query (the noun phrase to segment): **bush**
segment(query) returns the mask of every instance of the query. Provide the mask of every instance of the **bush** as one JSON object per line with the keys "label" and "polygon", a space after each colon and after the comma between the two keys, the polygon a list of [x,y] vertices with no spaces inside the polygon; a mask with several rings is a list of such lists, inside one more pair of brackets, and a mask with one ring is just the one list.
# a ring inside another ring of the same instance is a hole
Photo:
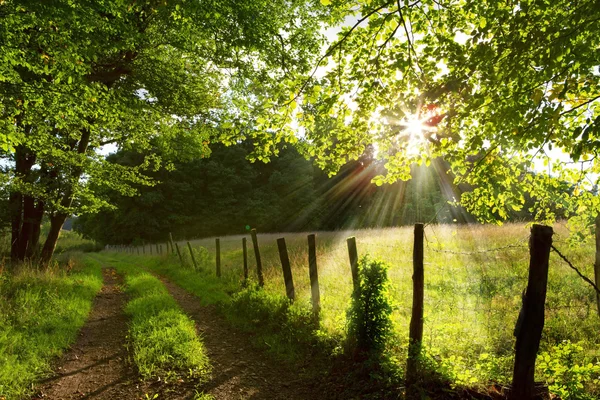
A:
{"label": "bush", "polygon": [[579,363],[575,360],[582,360],[583,347],[577,344],[574,344],[569,341],[564,342],[552,348],[551,352],[544,352],[539,355],[538,367],[542,372],[544,378],[548,385],[550,391],[564,400],[586,400],[597,399],[600,392],[600,363],[585,362]]}
{"label": "bush", "polygon": [[348,317],[349,324],[348,329],[348,338],[350,350],[356,355],[378,356],[382,354],[386,344],[390,338],[393,329],[391,317],[392,307],[388,296],[389,286],[387,273],[389,266],[384,262],[370,259],[368,255],[359,260],[359,283],[358,290],[354,290]]}

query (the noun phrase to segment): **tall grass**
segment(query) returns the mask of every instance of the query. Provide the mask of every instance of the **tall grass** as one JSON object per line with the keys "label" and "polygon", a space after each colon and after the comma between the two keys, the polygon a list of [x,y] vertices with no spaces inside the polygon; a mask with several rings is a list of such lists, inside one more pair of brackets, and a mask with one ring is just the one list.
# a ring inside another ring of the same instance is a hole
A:
{"label": "tall grass", "polygon": [[60,355],[64,348],[75,340],[77,332],[84,323],[91,308],[93,299],[102,286],[102,278],[100,265],[89,260],[78,264],[71,273],[56,269],[52,269],[41,272],[24,266],[10,274],[6,272],[0,272],[0,397],[4,396],[9,399],[21,398],[31,391],[32,383],[50,372],[50,361]]}
{"label": "tall grass", "polygon": [[[483,385],[493,381],[509,383],[512,371],[514,341],[513,330],[521,305],[521,294],[527,283],[529,256],[527,245],[529,232],[525,224],[509,224],[502,226],[426,226],[425,265],[425,302],[424,347],[431,362],[457,384]],[[387,349],[397,361],[399,368],[403,368],[406,353],[412,296],[412,228],[388,228],[338,232],[318,232],[317,237],[317,252],[322,306],[319,335],[343,341],[347,330],[347,312],[351,302],[352,283],[345,238],[356,235],[359,255],[369,254],[390,264],[389,276],[391,283],[390,295],[393,305],[392,319],[395,338]],[[600,320],[595,312],[594,291],[555,255],[551,254],[545,326],[540,350],[554,357],[565,340],[579,344],[583,350],[576,354],[573,366],[599,362]],[[285,237],[293,273],[297,301],[295,306],[309,309],[310,289],[306,234],[302,233],[259,234],[266,293],[282,295],[286,293],[276,243],[276,238]],[[241,291],[242,267],[242,236],[221,237],[223,284]],[[593,273],[594,248],[590,245],[567,247],[565,227],[557,226],[553,242],[590,277]],[[202,268],[214,274],[214,259],[215,243],[213,238],[193,241],[193,246],[205,246],[213,257],[204,260]],[[251,246],[249,246],[249,263],[251,275],[255,276],[255,263]],[[554,378],[540,368],[537,377],[548,381]],[[587,389],[597,394],[600,388],[589,383]]]}

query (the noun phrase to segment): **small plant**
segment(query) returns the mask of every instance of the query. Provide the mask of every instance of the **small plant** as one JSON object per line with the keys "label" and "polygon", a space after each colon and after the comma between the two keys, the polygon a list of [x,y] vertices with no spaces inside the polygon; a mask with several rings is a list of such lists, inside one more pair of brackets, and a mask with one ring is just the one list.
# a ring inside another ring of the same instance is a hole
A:
{"label": "small plant", "polygon": [[584,348],[578,344],[574,344],[569,341],[562,341],[564,342],[552,348],[551,352],[544,352],[539,355],[538,367],[541,371],[548,385],[550,391],[564,400],[586,400],[597,399],[598,391],[600,388],[600,363],[577,363],[576,360],[582,360],[581,354]]}
{"label": "small plant", "polygon": [[353,291],[352,302],[348,317],[349,322],[348,337],[350,347],[355,355],[381,355],[392,332],[392,322],[391,318],[392,308],[388,294],[389,286],[387,273],[389,266],[381,261],[371,260],[368,256],[364,256],[359,262],[359,286]]}

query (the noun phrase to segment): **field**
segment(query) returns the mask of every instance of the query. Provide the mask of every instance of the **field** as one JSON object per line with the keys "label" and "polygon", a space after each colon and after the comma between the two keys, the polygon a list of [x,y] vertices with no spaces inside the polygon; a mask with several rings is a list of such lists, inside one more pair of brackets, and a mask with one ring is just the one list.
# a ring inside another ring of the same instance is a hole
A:
{"label": "field", "polygon": [[[521,304],[521,296],[527,282],[528,254],[528,227],[523,224],[508,224],[504,226],[427,226],[425,232],[425,304],[424,343],[428,358],[436,368],[456,384],[488,386],[491,382],[509,383],[512,371],[514,341],[513,332]],[[412,227],[401,228],[317,233],[317,251],[322,308],[319,335],[332,338],[342,347],[346,330],[352,283],[345,239],[356,235],[359,257],[366,253],[389,263],[390,295],[393,305],[394,338],[390,344],[389,350],[399,369],[403,368],[407,346],[412,296]],[[538,378],[556,386],[555,392],[560,392],[566,386],[586,381],[586,390],[593,390],[597,395],[598,385],[592,383],[595,376],[590,368],[589,375],[576,373],[577,367],[597,363],[600,358],[600,320],[597,314],[593,290],[553,252],[551,256],[546,309],[546,319],[538,364]],[[306,234],[302,233],[258,234],[267,292],[283,295],[285,291],[276,241],[280,237],[286,238],[296,289],[296,308],[309,309],[310,293]],[[223,280],[231,290],[239,290],[242,277],[242,236],[221,237]],[[566,241],[568,233],[564,226],[557,226],[553,243],[578,267],[588,276],[593,277],[594,248],[592,244],[570,247]],[[215,240],[210,238],[191,242],[194,247],[204,246],[210,255],[203,260],[203,268],[214,270]],[[255,276],[255,263],[250,239],[248,238],[250,276]],[[179,246],[185,257],[189,253],[183,241]]]}

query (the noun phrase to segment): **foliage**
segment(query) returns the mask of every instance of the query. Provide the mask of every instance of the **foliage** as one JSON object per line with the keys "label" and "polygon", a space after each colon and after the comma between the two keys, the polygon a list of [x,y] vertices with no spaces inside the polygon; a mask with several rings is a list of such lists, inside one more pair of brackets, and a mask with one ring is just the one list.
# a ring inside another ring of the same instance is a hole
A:
{"label": "foliage", "polygon": [[356,354],[364,353],[380,357],[393,331],[391,318],[392,308],[389,298],[389,285],[387,273],[389,266],[382,261],[372,260],[368,255],[362,257],[359,262],[358,271],[359,283],[353,292],[351,305],[348,318],[348,338]]}
{"label": "foliage", "polygon": [[565,400],[584,400],[596,398],[592,393],[592,386],[597,387],[594,392],[598,392],[598,387],[600,387],[600,363],[596,362],[579,363],[575,360],[583,358],[583,346],[571,343],[568,340],[553,347],[550,351],[541,353],[538,357],[538,368],[540,368],[545,381],[548,382],[550,391]]}
{"label": "foliage", "polygon": [[[296,95],[279,103],[289,109],[263,121],[263,126],[300,125],[306,140],[300,146],[306,154],[314,157],[319,165],[334,172],[349,159],[356,159],[371,145],[376,145],[378,156],[385,160],[387,171],[374,179],[378,184],[409,179],[412,163],[425,164],[442,159],[448,162],[452,180],[470,194],[463,197],[469,210],[485,221],[506,219],[510,211],[522,209],[527,194],[535,199],[533,207],[539,221],[550,221],[555,218],[547,207],[554,202],[564,203],[569,212],[594,216],[598,211],[597,200],[590,201],[590,192],[597,183],[600,116],[600,99],[597,51],[600,12],[595,1],[587,0],[571,4],[536,1],[513,3],[471,0],[367,1],[321,1],[330,9],[331,17],[339,27],[336,37],[323,50],[313,74],[300,82],[293,82]],[[563,181],[573,188],[573,197],[557,190]],[[545,160],[550,173],[539,167],[534,168],[534,160]],[[425,127],[421,134],[411,126],[418,119]]]}
{"label": "foliage", "polygon": [[[41,254],[43,264],[48,262],[54,249],[56,235],[68,215],[92,212],[111,206],[106,197],[95,189],[102,185],[124,195],[135,195],[134,185],[153,185],[143,173],[164,166],[171,167],[174,161],[207,155],[209,142],[235,143],[239,135],[257,138],[259,148],[271,145],[240,114],[248,103],[257,104],[257,95],[263,99],[282,96],[279,83],[305,72],[320,42],[319,29],[325,9],[316,2],[303,0],[263,2],[222,1],[209,3],[177,1],[128,4],[117,1],[91,1],[74,7],[70,0],[55,1],[51,5],[29,0],[7,0],[0,4],[2,21],[0,51],[0,159],[7,170],[7,179],[3,176],[0,186],[11,193],[13,222],[29,221],[34,208],[50,216],[53,227]],[[141,165],[127,166],[107,161],[99,152],[108,144],[124,149],[147,150]],[[27,246],[24,233],[23,250],[18,258],[22,261]],[[28,232],[27,223],[19,224],[19,230]]]}
{"label": "foliage", "polygon": [[205,379],[210,370],[208,360],[204,347],[197,335],[193,321],[187,316],[183,312],[161,282],[155,277],[136,266],[127,262],[109,260],[116,268],[120,272],[125,274],[126,290],[130,297],[124,311],[132,318],[129,333],[133,361],[144,378],[166,378],[167,374],[185,373],[188,377],[192,375],[196,378]]}
{"label": "foliage", "polygon": [[69,345],[76,339],[77,333],[86,320],[92,305],[93,299],[102,286],[101,265],[87,258],[69,274],[63,271],[49,270],[42,272],[24,268],[11,275],[0,272],[0,354],[0,395],[10,399],[29,395],[33,383],[51,372],[51,363]]}

